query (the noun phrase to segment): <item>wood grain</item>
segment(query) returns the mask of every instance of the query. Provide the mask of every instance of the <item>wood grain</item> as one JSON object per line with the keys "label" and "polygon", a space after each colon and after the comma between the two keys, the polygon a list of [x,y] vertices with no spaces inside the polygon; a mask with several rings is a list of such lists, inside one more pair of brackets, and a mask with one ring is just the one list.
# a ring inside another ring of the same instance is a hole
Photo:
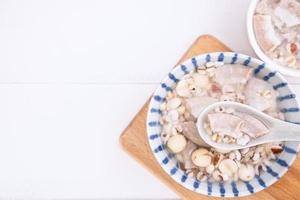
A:
{"label": "wood grain", "polygon": [[[120,144],[124,151],[125,151],[156,176],[167,185],[182,198],[186,200],[211,199],[220,199],[218,198],[210,197],[196,193],[185,188],[176,182],[166,173],[163,170],[152,154],[150,147],[147,140],[146,125],[146,118],[149,101],[149,99],[124,131],[120,137]],[[259,200],[266,199],[270,200],[279,199],[300,199],[300,179],[298,178],[300,174],[300,162],[298,158],[286,175],[273,185],[266,189],[251,196],[244,197],[239,199]],[[179,61],[178,64],[196,55],[209,52],[222,51],[231,51],[228,47],[212,36],[208,35],[204,35],[199,37],[191,46]]]}

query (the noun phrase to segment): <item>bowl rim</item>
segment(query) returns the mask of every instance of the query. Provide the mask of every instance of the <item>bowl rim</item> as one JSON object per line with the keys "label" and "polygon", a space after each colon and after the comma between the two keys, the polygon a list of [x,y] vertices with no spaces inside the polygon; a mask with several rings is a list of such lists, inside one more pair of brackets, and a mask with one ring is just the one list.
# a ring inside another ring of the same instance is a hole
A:
{"label": "bowl rim", "polygon": [[[151,113],[150,108],[153,108],[157,99],[155,99],[155,95],[167,88],[163,87],[163,83],[170,77],[170,73],[174,73],[181,68],[182,71],[182,66],[192,63],[194,64],[193,61],[202,59],[208,56],[216,55],[220,55],[222,54],[225,59],[228,58],[233,59],[234,57],[241,60],[246,61],[249,59],[258,67],[262,64],[270,73],[274,73],[275,76],[279,78],[280,81],[286,83],[285,87],[288,89],[284,89],[291,92],[291,94],[295,94],[293,90],[289,85],[283,76],[279,73],[274,72],[268,63],[264,63],[264,62],[260,60],[247,55],[233,52],[211,52],[209,53],[201,54],[194,57],[176,65],[177,66],[170,71],[169,75],[164,78],[161,83],[161,88],[159,85],[156,89],[150,101],[148,108],[146,124],[147,134],[147,140],[150,147],[153,155],[160,166],[169,176],[179,184],[186,188],[190,190],[204,195],[218,197],[224,197],[220,192],[213,191],[208,194],[206,190],[202,189],[194,189],[190,184],[186,182],[182,182],[180,178],[176,176],[173,176],[172,171],[175,168],[171,169],[170,167],[163,163],[164,161],[155,152],[157,148],[156,144],[152,140],[153,133],[150,126],[151,120],[153,113]],[[295,160],[299,151],[300,147],[300,143],[296,143],[296,148],[292,150],[295,151],[294,152],[287,161],[288,162],[286,167],[279,170],[276,180],[275,177],[271,177],[269,181],[268,179],[264,187],[253,188],[254,190],[250,191],[246,182],[245,183],[248,190],[239,191],[238,196],[240,197],[250,195],[258,192],[268,187],[276,182],[287,172],[289,167]],[[234,197],[237,195],[233,191],[229,191],[225,197]],[[299,105],[297,99],[294,99],[296,104],[295,107],[299,109]],[[262,187],[260,176],[255,177]],[[160,151],[164,151],[169,156],[163,147]],[[156,134],[156,138],[161,137]],[[231,184],[233,188],[233,181]],[[299,113],[297,110],[297,116]],[[199,182],[198,180],[194,182]]]}
{"label": "bowl rim", "polygon": [[285,75],[296,77],[300,77],[300,69],[295,69],[288,67],[280,65],[276,62],[274,61],[268,56],[263,52],[258,43],[254,32],[253,23],[253,18],[257,4],[260,0],[252,0],[249,5],[247,13],[247,28],[248,38],[251,46],[258,57],[265,62],[270,64],[270,66],[274,66],[274,68],[280,72]]}

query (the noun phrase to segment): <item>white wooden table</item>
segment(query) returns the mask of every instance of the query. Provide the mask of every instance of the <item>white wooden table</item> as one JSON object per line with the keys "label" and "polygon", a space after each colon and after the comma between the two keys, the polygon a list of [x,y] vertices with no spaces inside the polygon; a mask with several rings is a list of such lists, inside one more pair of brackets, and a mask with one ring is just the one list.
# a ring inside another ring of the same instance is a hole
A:
{"label": "white wooden table", "polygon": [[[208,33],[214,35],[238,52],[255,56],[247,40],[245,20],[247,7],[251,0],[153,0],[149,1],[143,0],[30,0],[26,1],[16,0],[1,0],[0,5],[0,198],[63,199],[81,198],[108,199],[152,199],[177,198],[175,194],[120,150],[118,143],[119,135],[146,100],[161,80],[198,35]],[[296,92],[300,95],[300,81],[293,78],[289,78]]]}

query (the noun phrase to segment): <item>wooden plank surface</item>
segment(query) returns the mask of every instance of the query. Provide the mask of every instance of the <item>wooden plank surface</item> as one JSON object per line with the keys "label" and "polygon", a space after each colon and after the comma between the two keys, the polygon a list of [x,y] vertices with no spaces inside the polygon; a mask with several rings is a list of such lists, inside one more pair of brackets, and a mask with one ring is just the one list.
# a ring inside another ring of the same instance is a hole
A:
{"label": "wooden plank surface", "polygon": [[[189,190],[177,183],[167,174],[163,170],[155,159],[152,153],[147,140],[146,125],[146,118],[149,101],[149,99],[120,136],[120,144],[124,151],[125,151],[151,172],[173,190],[182,198],[186,200],[209,199],[219,199],[199,194]],[[276,199],[298,199],[300,195],[300,180],[296,177],[300,175],[300,162],[298,158],[290,169],[287,174],[272,186],[254,195],[241,198],[242,199],[260,200],[265,199],[271,200]],[[196,55],[209,52],[222,51],[230,51],[230,49],[225,45],[212,36],[208,35],[204,35],[199,37],[191,46],[179,61],[179,63]]]}

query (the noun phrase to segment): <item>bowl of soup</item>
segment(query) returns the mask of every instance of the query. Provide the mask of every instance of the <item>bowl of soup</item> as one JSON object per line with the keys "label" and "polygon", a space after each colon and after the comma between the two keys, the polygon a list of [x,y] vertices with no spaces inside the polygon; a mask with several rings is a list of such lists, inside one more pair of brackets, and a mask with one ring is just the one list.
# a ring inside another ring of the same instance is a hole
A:
{"label": "bowl of soup", "polygon": [[[299,142],[283,142],[269,143],[234,151],[226,151],[208,146],[200,137],[196,124],[198,115],[206,107],[216,102],[225,101],[232,101],[248,105],[265,113],[275,118],[294,123],[300,123],[299,109],[294,93],[282,75],[274,70],[270,65],[262,61],[246,55],[230,52],[215,52],[194,57],[178,65],[163,79],[153,95],[150,102],[147,117],[147,129],[148,141],[154,156],[164,171],[178,183],[186,188],[201,194],[219,197],[233,197],[250,195],[266,188],[280,179],[295,159],[299,148]],[[224,128],[233,123],[235,119],[226,119],[215,116],[216,124]],[[233,113],[228,109],[220,108],[216,113]],[[219,138],[219,133],[217,129],[218,134],[211,135],[216,140],[224,141],[224,138]]]}

